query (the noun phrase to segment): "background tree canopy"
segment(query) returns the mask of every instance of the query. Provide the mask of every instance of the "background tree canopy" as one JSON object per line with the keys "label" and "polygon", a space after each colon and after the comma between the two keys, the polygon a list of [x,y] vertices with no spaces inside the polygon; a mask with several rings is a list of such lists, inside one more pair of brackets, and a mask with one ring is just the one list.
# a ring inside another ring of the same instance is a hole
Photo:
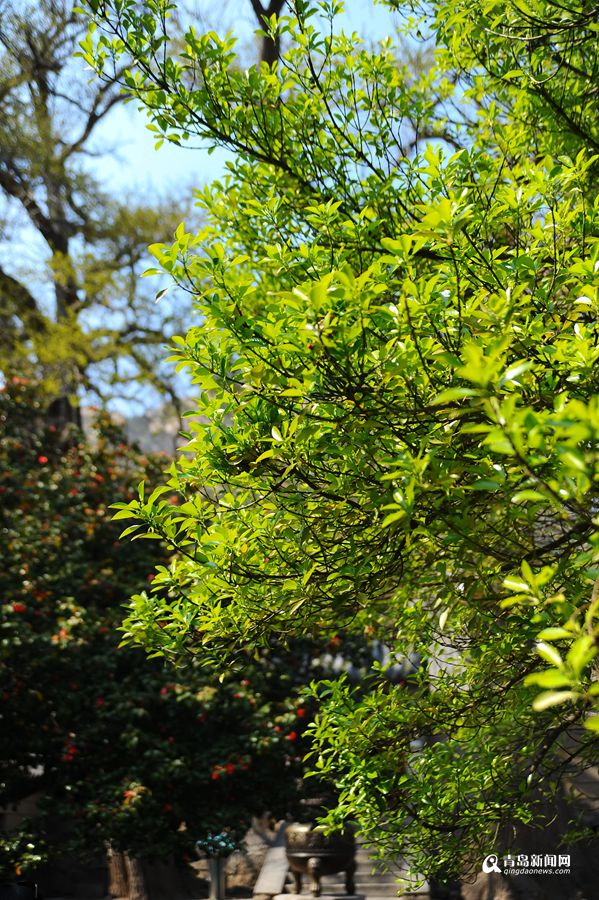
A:
{"label": "background tree canopy", "polygon": [[[59,419],[79,418],[67,408],[76,407],[84,392],[95,402],[115,398],[139,399],[139,391],[131,392],[131,385],[144,384],[148,397],[177,399],[177,386],[163,378],[164,345],[181,323],[168,299],[155,306],[156,290],[140,280],[149,241],[171,234],[187,204],[176,205],[119,196],[102,186],[93,171],[93,157],[102,156],[97,133],[115,106],[125,100],[116,82],[90,86],[73,55],[85,27],[68,2],[45,0],[34,4],[17,4],[3,11],[0,33],[0,178],[2,258],[0,262],[0,372],[7,378],[28,374],[44,382],[49,400],[62,397]],[[185,303],[178,297],[179,311]]]}
{"label": "background tree canopy", "polygon": [[[3,599],[0,632],[0,689],[2,696],[0,751],[0,808],[9,810],[36,794],[38,813],[10,833],[0,832],[0,877],[7,878],[37,869],[40,862],[69,863],[71,871],[83,862],[104,860],[107,847],[136,859],[195,858],[195,842],[227,828],[236,844],[245,834],[252,816],[268,810],[277,816],[301,812],[303,733],[311,718],[311,707],[298,699],[298,692],[313,670],[314,647],[296,645],[291,654],[280,651],[257,662],[248,659],[242,676],[234,672],[222,679],[193,662],[175,671],[160,659],[148,660],[138,648],[120,648],[119,626],[125,599],[152,579],[158,553],[166,564],[167,549],[145,541],[130,546],[118,541],[119,525],[111,521],[108,507],[115,494],[134,493],[130,484],[144,477],[157,481],[165,458],[147,457],[123,442],[121,433],[104,414],[100,418],[96,445],[90,446],[78,432],[65,450],[62,431],[45,421],[45,412],[33,386],[17,379],[0,392],[0,534],[0,595]],[[43,870],[37,873],[47,896],[56,893]]]}
{"label": "background tree canopy", "polygon": [[597,550],[598,329],[596,10],[578,2],[567,8],[541,0],[525,7],[468,0],[414,8],[404,38],[429,30],[439,45],[433,66],[414,70],[389,38],[373,49],[335,29],[336,3],[299,0],[266,30],[284,37],[290,47],[276,63],[239,69],[232,37],[171,26],[172,3],[87,0],[94,21],[81,51],[102,77],[117,80],[148,109],[159,138],[182,143],[196,135],[237,152],[224,178],[197,196],[207,224],[197,235],[179,226],[173,244],[152,247],[160,268],[195,295],[203,322],[175,341],[174,362],[189,369],[200,392],[186,451],[171,469],[168,487],[182,496],[176,510],[158,492],[121,505],[117,518],[133,518],[137,533],[161,535],[177,551],[171,566],[160,569],[150,592],[135,596],[128,621],[130,639],[175,660],[190,650],[205,664],[226,665],[251,648],[259,655],[272,641],[345,631],[385,642],[394,657],[416,652],[425,660],[409,691],[374,680],[366,693],[346,683],[314,685],[322,707],[313,729],[313,765],[341,789],[331,823],[352,815],[384,855],[404,852],[419,872],[448,875],[478,868],[501,826],[541,820],[535,798],[552,796],[562,778],[596,762]]}

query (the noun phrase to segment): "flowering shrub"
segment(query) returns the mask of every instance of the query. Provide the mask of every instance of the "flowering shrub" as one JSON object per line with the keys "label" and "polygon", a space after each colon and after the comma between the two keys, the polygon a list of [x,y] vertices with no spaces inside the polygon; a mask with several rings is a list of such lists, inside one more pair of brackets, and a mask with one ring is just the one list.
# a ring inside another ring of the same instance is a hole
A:
{"label": "flowering shrub", "polygon": [[28,833],[30,824],[26,819],[20,828],[9,836],[4,836],[0,844],[0,873],[13,873],[19,878],[25,868],[34,867],[43,861],[45,853],[44,841],[38,841],[37,845],[31,842]]}
{"label": "flowering shrub", "polygon": [[[144,478],[151,484],[165,467],[165,459],[145,457],[124,442],[113,424],[101,416],[94,447],[77,434],[67,436],[46,423],[29,385],[17,382],[0,393],[0,602],[3,614],[0,629],[0,808],[14,804],[41,790],[40,816],[25,824],[0,864],[9,873],[66,849],[83,857],[100,857],[106,842],[135,855],[163,856],[174,851],[192,852],[198,836],[221,834],[229,825],[243,831],[252,816],[267,808],[284,814],[293,805],[303,750],[294,738],[303,728],[293,697],[295,660],[249,663],[220,683],[194,664],[173,672],[159,659],[147,660],[142,650],[119,646],[123,602],[147,583],[158,556],[169,562],[154,541],[118,541],[120,523],[112,523],[109,506],[115,498],[132,497],[131,485]],[[67,835],[56,832],[55,821],[67,824]]]}

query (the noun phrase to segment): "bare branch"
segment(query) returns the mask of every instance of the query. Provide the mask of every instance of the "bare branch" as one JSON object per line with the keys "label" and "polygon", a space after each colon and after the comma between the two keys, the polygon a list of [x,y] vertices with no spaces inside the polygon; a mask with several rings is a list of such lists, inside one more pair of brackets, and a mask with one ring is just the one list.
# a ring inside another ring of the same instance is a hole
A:
{"label": "bare branch", "polygon": [[[123,100],[122,95],[117,91],[110,96],[109,91],[116,88],[114,80],[104,84],[97,93],[92,106],[88,113],[86,121],[82,130],[77,138],[66,146],[60,156],[61,162],[66,161],[70,156],[79,151],[88,140],[97,124],[109,113],[111,109]],[[120,71],[117,76],[119,78],[123,71]]]}

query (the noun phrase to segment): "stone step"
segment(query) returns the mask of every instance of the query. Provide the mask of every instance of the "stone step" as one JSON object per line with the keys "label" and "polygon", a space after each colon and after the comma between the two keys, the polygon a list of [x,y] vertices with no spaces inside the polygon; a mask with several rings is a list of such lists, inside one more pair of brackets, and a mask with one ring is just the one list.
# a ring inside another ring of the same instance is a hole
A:
{"label": "stone step", "polygon": [[[398,886],[396,882],[385,884],[378,882],[355,882],[355,891],[359,894],[365,894],[369,897],[375,895],[382,895],[395,897],[397,894]],[[345,882],[326,882],[321,879],[322,891],[328,893],[345,893]]]}
{"label": "stone step", "polygon": [[[368,900],[400,900],[400,898],[425,895],[423,896],[429,897],[429,889],[426,883],[421,887],[413,890],[408,893],[403,893],[398,895],[399,886],[396,884],[388,887],[388,889],[378,884],[368,885],[369,886],[356,885],[355,890],[357,895]],[[346,896],[345,885],[334,885],[332,886],[322,885],[322,896],[338,898],[338,900],[345,900]],[[278,897],[284,896],[287,900],[293,900],[294,894],[291,888],[283,894]],[[303,895],[309,895],[309,887],[306,883],[303,888]]]}
{"label": "stone step", "polygon": [[376,871],[381,873],[379,874],[384,874],[383,867],[380,862],[373,860],[368,860],[356,860],[356,872],[369,872]]}
{"label": "stone step", "polygon": [[355,871],[356,877],[360,878],[361,877],[370,880],[375,877],[384,879],[389,877],[392,881],[396,877],[394,872],[391,870],[382,870],[371,865],[366,865],[362,866],[358,866]]}
{"label": "stone step", "polygon": [[[357,893],[376,894],[386,894],[395,895],[398,889],[397,882],[382,883],[377,881],[369,882],[355,882],[355,888]],[[321,880],[322,887],[328,892],[345,891],[345,881],[331,881],[327,882]]]}
{"label": "stone step", "polygon": [[[376,874],[369,874],[355,875],[354,880],[356,883],[363,884],[377,883],[382,884],[395,884],[399,876],[389,875],[380,875]],[[334,882],[344,882],[345,880],[343,873],[342,873],[330,876],[325,876],[321,879],[324,884],[331,884]]]}
{"label": "stone step", "polygon": [[[355,890],[357,894],[366,895],[369,899],[374,897],[397,898],[398,885],[396,881],[381,882],[377,880],[371,881],[355,881]],[[322,877],[321,882],[322,892],[327,895],[332,894],[345,895],[345,881],[336,879],[332,877]],[[304,879],[304,889],[307,890],[307,879]],[[290,893],[292,888],[289,884]]]}

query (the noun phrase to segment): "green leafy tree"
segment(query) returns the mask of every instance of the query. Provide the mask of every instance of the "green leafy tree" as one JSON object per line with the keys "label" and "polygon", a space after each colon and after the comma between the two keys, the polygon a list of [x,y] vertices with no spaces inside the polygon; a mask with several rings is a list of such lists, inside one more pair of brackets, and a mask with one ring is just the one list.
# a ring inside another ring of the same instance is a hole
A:
{"label": "green leafy tree", "polygon": [[0,689],[2,696],[0,751],[0,806],[5,810],[39,792],[39,815],[22,823],[17,832],[1,835],[0,870],[5,877],[75,853],[76,859],[103,860],[106,845],[135,859],[194,855],[195,841],[227,828],[238,842],[254,816],[268,809],[279,816],[294,808],[301,793],[302,734],[310,718],[310,709],[297,699],[298,672],[312,657],[283,657],[245,666],[243,674],[232,672],[221,681],[194,664],[175,670],[165,669],[162,659],[147,660],[139,650],[119,647],[118,626],[125,598],[151,580],[157,545],[141,540],[130,546],[118,540],[119,526],[111,521],[108,504],[142,476],[157,481],[165,459],[147,458],[123,443],[118,430],[102,416],[95,447],[78,438],[65,449],[63,432],[45,422],[45,411],[29,385],[18,379],[0,394],[0,534],[0,594],[3,614],[0,629]]}
{"label": "green leafy tree", "polygon": [[440,877],[475,870],[502,828],[524,822],[543,824],[537,798],[552,800],[562,780],[596,763],[598,512],[597,158],[593,156],[598,94],[592,89],[597,29],[586,6],[566,11],[541,1],[519,21],[517,8],[468,1],[413,11],[440,42],[436,66],[416,74],[402,63],[391,39],[369,51],[353,35],[335,34],[336,3],[299,1],[270,28],[291,44],[277,65],[238,70],[232,36],[169,33],[169,2],[88,3],[94,21],[81,52],[104,78],[125,62],[124,87],[147,107],[160,137],[183,142],[195,134],[238,153],[224,177],[199,195],[207,225],[197,235],[180,226],[174,244],[153,247],[161,268],[194,293],[203,323],[175,341],[174,362],[189,369],[201,393],[186,452],[173,467],[168,485],[183,501],[176,510],[157,497],[124,502],[118,516],[167,541],[176,552],[172,566],[160,570],[148,593],[134,597],[127,625],[132,640],[176,660],[188,652],[207,665],[299,635],[328,635],[333,627],[383,642],[392,660],[414,652],[424,661],[407,689],[373,677],[366,692],[342,681],[314,686],[322,704],[313,731],[314,770],[334,780],[341,794],[330,823],[352,816],[384,856],[402,853],[418,872]]}

